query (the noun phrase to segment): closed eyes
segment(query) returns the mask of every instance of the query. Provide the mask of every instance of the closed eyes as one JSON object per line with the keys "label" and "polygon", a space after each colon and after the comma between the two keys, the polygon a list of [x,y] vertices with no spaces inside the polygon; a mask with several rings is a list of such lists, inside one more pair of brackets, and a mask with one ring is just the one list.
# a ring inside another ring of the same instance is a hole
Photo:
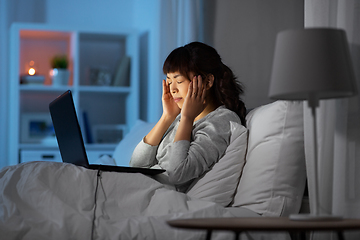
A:
{"label": "closed eyes", "polygon": [[[175,83],[179,84],[183,83],[183,81],[178,81]],[[169,87],[172,83],[173,82],[168,82]]]}

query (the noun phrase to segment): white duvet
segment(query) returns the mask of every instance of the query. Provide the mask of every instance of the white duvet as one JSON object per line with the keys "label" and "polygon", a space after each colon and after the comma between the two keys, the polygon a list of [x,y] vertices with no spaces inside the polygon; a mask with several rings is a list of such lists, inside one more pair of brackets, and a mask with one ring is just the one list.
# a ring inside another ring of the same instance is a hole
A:
{"label": "white duvet", "polygon": [[[169,227],[166,223],[168,219],[203,217],[229,217],[233,216],[228,210],[214,203],[192,199],[185,194],[166,189],[163,185],[149,177],[141,174],[127,173],[101,172],[98,179],[97,171],[62,163],[38,162],[31,162],[3,168],[0,173],[0,227],[1,239],[200,239],[205,237],[205,231],[195,231],[179,230]],[[97,188],[96,205],[95,207],[95,193]]]}

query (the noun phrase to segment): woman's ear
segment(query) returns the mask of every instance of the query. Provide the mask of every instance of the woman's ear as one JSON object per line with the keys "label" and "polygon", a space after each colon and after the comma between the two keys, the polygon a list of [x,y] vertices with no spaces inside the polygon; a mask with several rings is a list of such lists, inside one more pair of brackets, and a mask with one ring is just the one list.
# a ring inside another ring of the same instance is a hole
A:
{"label": "woman's ear", "polygon": [[208,76],[207,74],[206,81],[206,90],[208,90],[212,87],[214,82],[214,78],[213,74],[209,74]]}

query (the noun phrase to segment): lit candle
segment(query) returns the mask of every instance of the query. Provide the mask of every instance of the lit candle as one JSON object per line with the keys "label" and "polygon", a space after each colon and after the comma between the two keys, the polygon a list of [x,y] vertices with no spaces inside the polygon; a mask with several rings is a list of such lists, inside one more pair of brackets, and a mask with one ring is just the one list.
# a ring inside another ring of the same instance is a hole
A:
{"label": "lit candle", "polygon": [[29,67],[28,74],[31,75],[35,75],[36,71],[34,67],[35,63],[35,62],[31,60],[29,63],[30,69]]}

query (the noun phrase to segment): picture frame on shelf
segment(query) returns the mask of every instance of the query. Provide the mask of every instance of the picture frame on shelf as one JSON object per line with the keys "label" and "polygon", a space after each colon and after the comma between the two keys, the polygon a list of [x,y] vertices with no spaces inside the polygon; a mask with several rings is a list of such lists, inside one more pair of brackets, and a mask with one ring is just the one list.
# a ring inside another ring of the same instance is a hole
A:
{"label": "picture frame on shelf", "polygon": [[53,126],[51,118],[49,113],[23,113],[21,116],[21,135],[20,137],[21,143],[41,143],[45,144],[54,145],[57,143]]}
{"label": "picture frame on shelf", "polygon": [[91,85],[100,86],[110,86],[112,83],[112,75],[110,71],[106,68],[96,68],[93,67],[89,68],[89,73],[90,83]]}

